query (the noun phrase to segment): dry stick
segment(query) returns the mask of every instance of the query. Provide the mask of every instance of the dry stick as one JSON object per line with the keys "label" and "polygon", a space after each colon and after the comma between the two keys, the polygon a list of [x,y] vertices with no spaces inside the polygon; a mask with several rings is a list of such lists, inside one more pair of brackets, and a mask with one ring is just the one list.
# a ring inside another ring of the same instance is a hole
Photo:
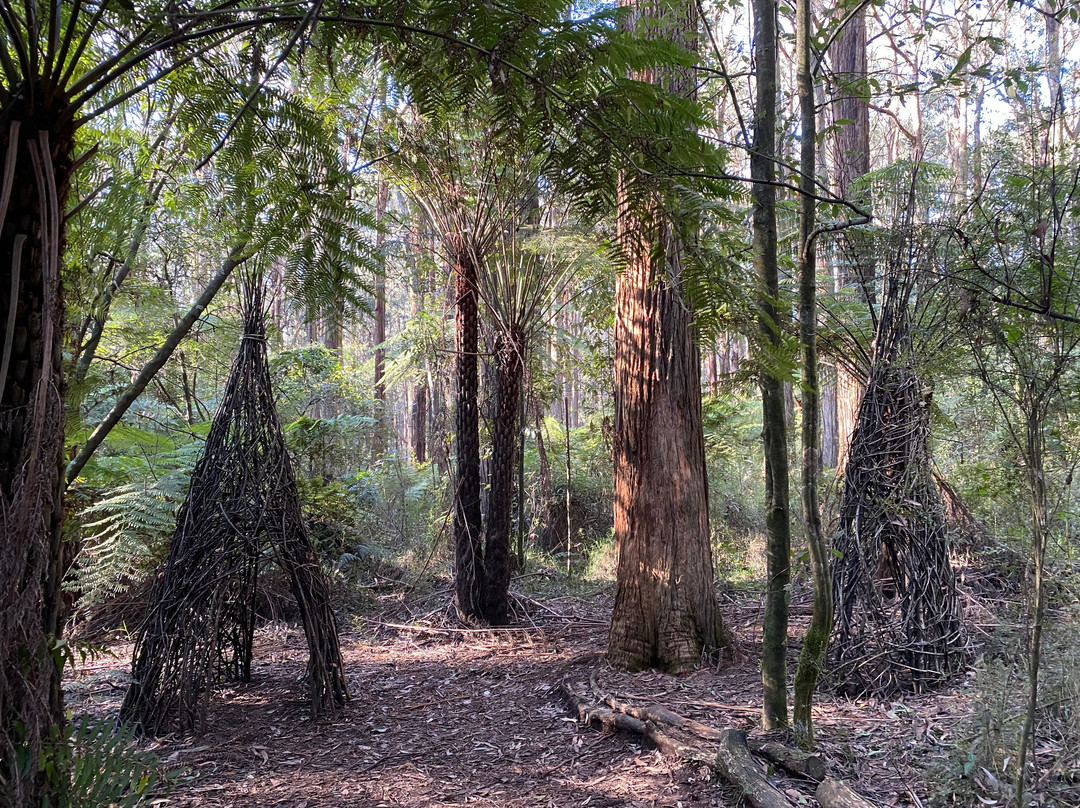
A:
{"label": "dry stick", "polygon": [[181,341],[189,332],[235,269],[244,263],[250,256],[246,242],[233,248],[200,296],[174,328],[153,358],[145,365],[136,378],[122,394],[108,414],[94,430],[65,471],[66,485],[71,485],[96,450],[169,359]]}

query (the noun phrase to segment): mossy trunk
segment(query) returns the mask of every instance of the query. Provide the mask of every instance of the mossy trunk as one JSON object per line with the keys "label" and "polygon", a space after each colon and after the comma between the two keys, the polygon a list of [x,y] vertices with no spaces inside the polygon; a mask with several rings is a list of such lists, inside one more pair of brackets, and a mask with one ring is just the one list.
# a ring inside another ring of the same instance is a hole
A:
{"label": "mossy trunk", "polygon": [[762,678],[763,682],[763,728],[770,730],[787,725],[787,667],[786,662],[790,572],[790,528],[787,441],[783,379],[778,374],[776,356],[782,349],[778,304],[779,290],[775,180],[776,141],[777,9],[776,0],[754,0],[754,22],[757,96],[751,164],[753,215],[753,260],[758,277],[759,371],[763,414],[762,433],[764,445],[766,486],[767,576],[763,636]]}
{"label": "mossy trunk", "polygon": [[799,250],[798,255],[800,336],[802,356],[802,423],[801,494],[803,517],[814,582],[813,613],[794,678],[793,729],[797,743],[805,749],[813,748],[812,698],[824,662],[833,616],[833,608],[827,546],[822,530],[818,494],[818,476],[821,465],[820,386],[816,332],[817,305],[816,254],[814,247],[816,147],[816,111],[813,75],[811,67],[812,10],[810,0],[798,0],[796,43],[797,77],[801,117]]}

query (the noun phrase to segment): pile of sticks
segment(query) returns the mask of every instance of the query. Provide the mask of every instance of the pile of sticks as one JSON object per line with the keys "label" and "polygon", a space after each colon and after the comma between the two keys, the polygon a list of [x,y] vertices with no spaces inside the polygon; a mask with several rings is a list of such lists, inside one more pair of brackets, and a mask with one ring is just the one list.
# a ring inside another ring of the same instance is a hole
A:
{"label": "pile of sticks", "polygon": [[886,693],[897,690],[917,690],[954,672],[962,664],[964,643],[954,572],[950,563],[946,513],[934,475],[929,445],[931,394],[919,374],[912,344],[910,315],[911,285],[900,273],[891,273],[885,287],[867,385],[859,405],[844,475],[838,526],[834,539],[838,557],[832,565],[836,622],[830,646],[829,670],[835,682],[851,693]]}

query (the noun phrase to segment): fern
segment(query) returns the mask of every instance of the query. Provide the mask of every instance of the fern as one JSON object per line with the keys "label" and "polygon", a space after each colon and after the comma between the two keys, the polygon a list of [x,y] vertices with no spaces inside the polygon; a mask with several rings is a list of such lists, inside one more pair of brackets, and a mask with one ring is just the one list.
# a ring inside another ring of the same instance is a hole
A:
{"label": "fern", "polygon": [[81,511],[79,515],[85,535],[83,546],[67,584],[68,588],[79,592],[78,609],[85,610],[127,591],[147,577],[163,558],[176,523],[177,514],[186,494],[190,476],[199,448],[197,444],[170,454],[170,458],[178,465],[155,479],[116,486]]}
{"label": "fern", "polygon": [[136,725],[122,725],[117,729],[112,719],[99,719],[83,716],[75,727],[70,743],[71,761],[71,782],[67,805],[71,808],[133,808],[146,800],[159,782],[160,760],[152,752],[137,748],[135,741]]}

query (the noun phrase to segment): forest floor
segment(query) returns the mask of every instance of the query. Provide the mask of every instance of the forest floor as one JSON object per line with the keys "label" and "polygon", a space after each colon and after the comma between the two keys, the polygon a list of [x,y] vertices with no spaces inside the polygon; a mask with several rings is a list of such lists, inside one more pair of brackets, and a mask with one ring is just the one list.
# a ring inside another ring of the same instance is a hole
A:
{"label": "forest floor", "polygon": [[[160,806],[282,806],[286,808],[466,806],[634,806],[739,806],[741,799],[707,770],[664,758],[640,737],[604,733],[578,723],[557,694],[564,679],[585,690],[591,678],[605,691],[640,704],[654,702],[719,728],[754,729],[760,710],[760,602],[744,595],[723,604],[724,619],[739,634],[741,660],[677,678],[654,672],[623,674],[611,669],[604,660],[610,593],[518,601],[522,611],[514,627],[496,630],[461,629],[450,617],[448,590],[408,604],[400,592],[386,596],[379,607],[342,623],[342,644],[352,701],[335,720],[314,721],[309,717],[302,680],[307,652],[301,628],[275,622],[258,629],[251,683],[221,687],[211,700],[206,733],[194,739],[158,738],[151,746],[178,774],[174,789],[153,803]],[[825,693],[818,698],[815,719],[820,745],[831,771],[883,806],[922,806],[928,802],[924,770],[944,761],[960,719],[970,711],[970,680],[962,675],[948,690],[891,701],[853,701]],[[75,714],[115,715],[127,684],[131,646],[117,643],[109,656],[75,667],[66,684],[68,704]],[[775,778],[796,805],[814,805],[812,784]],[[797,602],[794,608],[792,662],[807,607]]]}

